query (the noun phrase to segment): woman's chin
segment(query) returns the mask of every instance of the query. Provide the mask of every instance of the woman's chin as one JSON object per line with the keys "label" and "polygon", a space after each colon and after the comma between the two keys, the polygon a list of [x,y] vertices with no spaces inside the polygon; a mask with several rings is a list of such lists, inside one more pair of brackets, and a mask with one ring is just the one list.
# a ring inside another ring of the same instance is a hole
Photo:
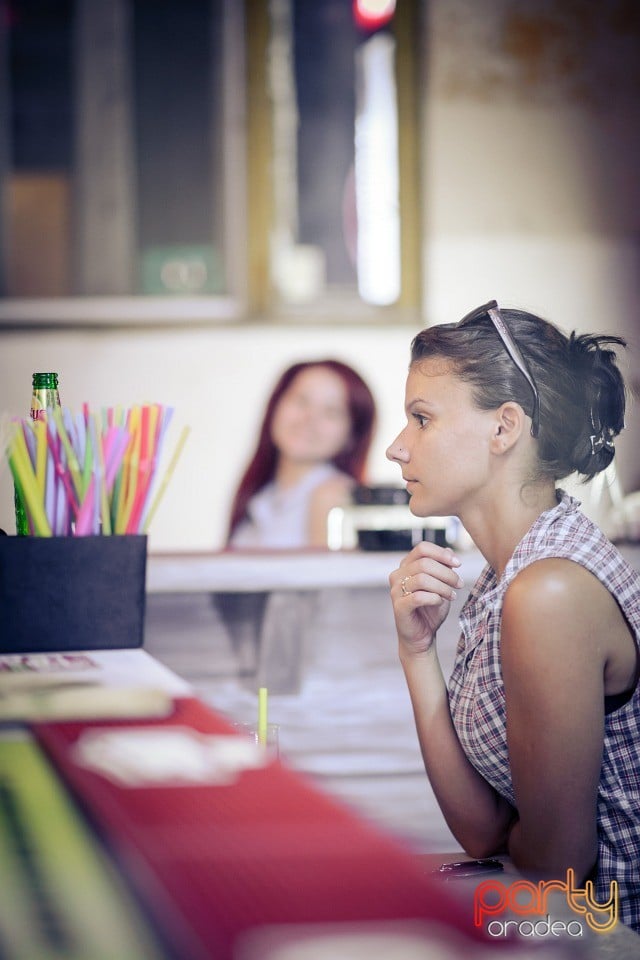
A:
{"label": "woman's chin", "polygon": [[449,516],[448,512],[436,503],[429,502],[427,498],[414,494],[410,491],[410,498],[408,506],[410,511],[415,517],[422,518],[444,516]]}
{"label": "woman's chin", "polygon": [[433,515],[431,511],[424,504],[420,502],[420,499],[410,492],[409,509],[412,514],[417,517],[427,517]]}

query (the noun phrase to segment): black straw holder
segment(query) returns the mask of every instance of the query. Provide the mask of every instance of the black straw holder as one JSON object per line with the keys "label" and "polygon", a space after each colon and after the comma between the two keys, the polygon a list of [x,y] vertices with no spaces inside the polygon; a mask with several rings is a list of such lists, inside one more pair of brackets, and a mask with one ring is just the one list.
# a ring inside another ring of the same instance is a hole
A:
{"label": "black straw holder", "polygon": [[0,537],[0,653],[30,653],[78,650],[132,648],[143,646],[144,630],[147,538],[144,534],[77,537]]}

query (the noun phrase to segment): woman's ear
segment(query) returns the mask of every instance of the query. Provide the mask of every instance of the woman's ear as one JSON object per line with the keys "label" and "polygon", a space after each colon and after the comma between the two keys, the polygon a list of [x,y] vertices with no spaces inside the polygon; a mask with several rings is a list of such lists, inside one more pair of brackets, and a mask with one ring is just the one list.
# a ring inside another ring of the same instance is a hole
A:
{"label": "woman's ear", "polygon": [[501,405],[495,412],[494,430],[490,440],[490,450],[497,455],[501,455],[513,447],[524,431],[526,426],[526,416],[521,406],[513,401],[508,401]]}

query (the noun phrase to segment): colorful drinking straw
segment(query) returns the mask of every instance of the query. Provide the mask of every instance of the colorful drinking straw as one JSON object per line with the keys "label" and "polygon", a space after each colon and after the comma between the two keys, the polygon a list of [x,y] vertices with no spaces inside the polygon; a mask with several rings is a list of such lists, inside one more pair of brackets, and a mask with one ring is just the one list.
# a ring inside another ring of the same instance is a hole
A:
{"label": "colorful drinking straw", "polygon": [[166,470],[161,463],[162,448],[174,408],[150,403],[125,411],[120,407],[106,409],[94,414],[85,403],[82,412],[75,417],[66,409],[54,409],[49,416],[37,421],[3,419],[0,440],[0,459],[8,461],[17,490],[26,507],[30,532],[42,536],[146,533],[170,480],[189,433],[189,427],[183,427]]}

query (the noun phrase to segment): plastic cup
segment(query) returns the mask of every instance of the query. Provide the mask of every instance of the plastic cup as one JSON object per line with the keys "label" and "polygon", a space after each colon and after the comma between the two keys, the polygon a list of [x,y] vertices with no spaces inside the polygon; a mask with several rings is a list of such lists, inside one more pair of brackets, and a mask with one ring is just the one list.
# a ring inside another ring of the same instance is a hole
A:
{"label": "plastic cup", "polygon": [[[279,757],[279,725],[274,723],[268,723],[266,731],[266,742],[264,745],[274,756]],[[237,722],[232,725],[237,732],[252,739],[255,743],[260,744],[258,728],[257,722]]]}

